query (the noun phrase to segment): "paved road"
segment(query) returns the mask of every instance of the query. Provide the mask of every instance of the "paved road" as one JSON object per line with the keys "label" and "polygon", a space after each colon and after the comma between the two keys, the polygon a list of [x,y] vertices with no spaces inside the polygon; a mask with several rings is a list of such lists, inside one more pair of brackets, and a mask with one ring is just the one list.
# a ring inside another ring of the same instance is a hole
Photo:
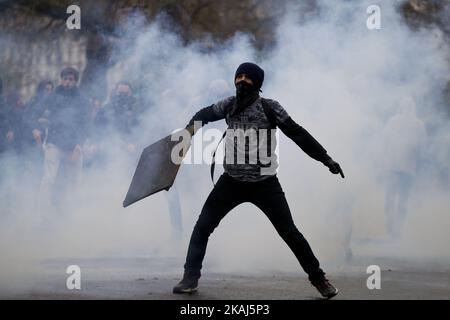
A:
{"label": "paved road", "polygon": [[[7,299],[160,299],[166,300],[181,299],[195,300],[208,299],[236,299],[240,300],[255,299],[320,299],[318,293],[309,283],[305,275],[300,274],[273,272],[266,272],[258,274],[226,274],[206,272],[201,280],[198,293],[191,295],[173,295],[170,290],[179,280],[180,260],[168,258],[125,258],[121,259],[81,259],[53,260],[42,262],[35,272],[24,278],[18,278],[0,286],[0,298]],[[412,265],[406,261],[378,260],[383,262],[381,266],[381,290],[369,290],[366,285],[367,275],[364,260],[349,264],[345,271],[330,271],[328,276],[341,292],[335,299],[450,299],[450,266],[444,264],[431,266],[426,263]],[[68,276],[65,272],[68,265],[73,264],[75,260],[82,270],[81,290],[67,290],[66,281]]]}

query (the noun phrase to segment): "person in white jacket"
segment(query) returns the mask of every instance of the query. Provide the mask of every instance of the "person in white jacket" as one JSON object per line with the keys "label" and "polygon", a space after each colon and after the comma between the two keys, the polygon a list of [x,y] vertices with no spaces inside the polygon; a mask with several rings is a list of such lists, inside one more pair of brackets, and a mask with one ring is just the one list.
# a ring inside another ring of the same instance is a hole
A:
{"label": "person in white jacket", "polygon": [[382,133],[383,151],[383,157],[386,170],[385,208],[386,226],[388,234],[393,238],[401,238],[404,223],[408,209],[408,202],[411,190],[418,167],[421,150],[424,145],[426,134],[425,127],[422,121],[416,116],[415,104],[413,100],[409,97],[402,100],[399,105],[398,112],[389,119]]}

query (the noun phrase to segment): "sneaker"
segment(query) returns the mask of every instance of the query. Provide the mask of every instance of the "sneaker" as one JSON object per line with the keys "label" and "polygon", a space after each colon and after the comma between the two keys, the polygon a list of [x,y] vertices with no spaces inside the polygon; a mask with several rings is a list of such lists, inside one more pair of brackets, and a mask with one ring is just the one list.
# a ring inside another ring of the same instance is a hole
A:
{"label": "sneaker", "polygon": [[198,279],[196,278],[187,277],[185,276],[173,289],[173,293],[175,294],[192,293],[196,291],[197,291],[198,283]]}
{"label": "sneaker", "polygon": [[311,284],[319,291],[322,296],[329,299],[337,295],[338,293],[338,289],[333,286],[326,278],[322,278],[322,279],[314,281],[311,281]]}

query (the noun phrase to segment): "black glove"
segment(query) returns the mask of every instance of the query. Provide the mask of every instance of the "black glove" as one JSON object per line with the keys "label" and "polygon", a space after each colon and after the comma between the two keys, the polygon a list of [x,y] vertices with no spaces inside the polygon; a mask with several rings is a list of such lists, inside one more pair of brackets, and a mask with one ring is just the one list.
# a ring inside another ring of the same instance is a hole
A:
{"label": "black glove", "polygon": [[334,174],[340,174],[342,178],[345,178],[344,174],[339,164],[332,159],[331,158],[324,162],[324,165],[328,167],[331,173],[332,172]]}

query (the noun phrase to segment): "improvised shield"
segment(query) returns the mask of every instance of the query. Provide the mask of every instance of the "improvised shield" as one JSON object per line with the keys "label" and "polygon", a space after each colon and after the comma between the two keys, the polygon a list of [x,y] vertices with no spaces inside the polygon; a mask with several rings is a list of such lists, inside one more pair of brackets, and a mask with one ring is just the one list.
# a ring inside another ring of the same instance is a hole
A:
{"label": "improvised shield", "polygon": [[[172,134],[145,148],[142,153],[136,169],[130,186],[123,204],[124,208],[144,198],[163,190],[169,190],[173,184],[181,163],[180,159],[184,156],[188,149],[190,144],[190,134],[188,141],[172,141]],[[181,143],[183,144],[183,155],[178,154],[178,161],[173,161],[172,156],[173,147]],[[186,134],[182,137],[186,138]]]}

